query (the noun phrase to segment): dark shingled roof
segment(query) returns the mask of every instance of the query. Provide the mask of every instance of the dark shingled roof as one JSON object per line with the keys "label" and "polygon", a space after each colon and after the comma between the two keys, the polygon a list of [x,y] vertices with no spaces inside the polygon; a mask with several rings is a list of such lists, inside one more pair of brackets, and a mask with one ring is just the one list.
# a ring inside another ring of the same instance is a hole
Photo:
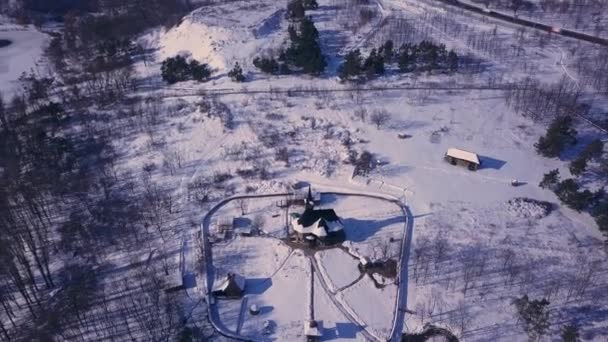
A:
{"label": "dark shingled roof", "polygon": [[333,209],[315,209],[311,210],[305,210],[298,220],[298,223],[304,227],[310,226],[316,222],[320,219],[324,219],[326,221],[330,222],[339,221],[339,218]]}

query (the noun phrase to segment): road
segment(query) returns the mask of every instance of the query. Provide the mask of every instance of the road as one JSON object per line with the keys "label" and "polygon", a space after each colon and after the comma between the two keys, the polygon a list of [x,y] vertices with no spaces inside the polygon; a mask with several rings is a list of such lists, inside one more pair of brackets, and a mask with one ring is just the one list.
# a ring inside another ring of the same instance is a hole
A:
{"label": "road", "polygon": [[[398,286],[393,318],[390,340],[395,342],[401,339],[407,306],[408,264],[413,232],[413,216],[410,212],[408,207],[398,199],[382,194],[359,193],[353,192],[332,192],[321,192],[322,195],[357,196],[388,201],[397,205],[403,212],[405,219],[400,257],[398,264],[399,271],[396,281]],[[225,327],[221,321],[217,307],[212,299],[212,290],[215,277],[215,269],[213,265],[212,250],[209,240],[211,217],[222,207],[233,200],[262,198],[285,197],[292,193],[280,193],[278,194],[248,195],[230,197],[223,200],[210,209],[203,219],[201,225],[201,230],[205,248],[204,247],[206,270],[206,278],[209,320],[216,331],[224,336],[243,341],[253,341],[249,338],[238,334]],[[310,260],[315,274],[319,275],[320,284],[331,300],[347,319],[361,328],[361,332],[365,338],[371,341],[380,341],[380,339],[368,331],[335,296],[330,290],[328,285],[323,277],[316,260],[311,255]],[[290,257],[291,253],[286,259]]]}
{"label": "road", "polygon": [[555,27],[545,24],[515,17],[502,13],[458,1],[459,0],[434,0],[437,2],[460,8],[472,12],[488,17],[514,24],[531,28],[558,35],[604,46],[608,46],[608,39],[590,35],[583,33]]}

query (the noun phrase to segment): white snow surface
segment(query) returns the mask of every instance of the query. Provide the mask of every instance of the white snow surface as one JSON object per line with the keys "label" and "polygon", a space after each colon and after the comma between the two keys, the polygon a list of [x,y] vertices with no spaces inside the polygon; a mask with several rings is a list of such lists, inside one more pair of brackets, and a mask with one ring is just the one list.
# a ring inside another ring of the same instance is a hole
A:
{"label": "white snow surface", "polygon": [[333,292],[353,283],[359,277],[358,260],[354,258],[342,249],[334,248],[317,252],[314,257],[318,260],[321,270],[325,279],[329,280],[328,282],[332,288]]}
{"label": "white snow surface", "polygon": [[5,98],[9,98],[12,94],[19,86],[18,81],[20,76],[31,71],[42,71],[37,69],[45,47],[49,40],[49,36],[41,32],[30,26],[21,26],[9,23],[3,23],[0,19],[0,40],[8,40],[13,43],[0,49],[0,88]]}

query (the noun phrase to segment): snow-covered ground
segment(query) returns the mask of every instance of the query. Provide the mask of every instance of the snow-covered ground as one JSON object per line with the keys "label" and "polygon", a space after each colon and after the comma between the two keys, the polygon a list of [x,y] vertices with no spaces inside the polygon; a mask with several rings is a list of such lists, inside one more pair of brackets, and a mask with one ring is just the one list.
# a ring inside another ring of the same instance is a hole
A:
{"label": "snow-covered ground", "polygon": [[319,261],[324,278],[329,280],[332,292],[354,283],[359,277],[358,267],[359,261],[344,251],[344,250],[335,248],[321,251],[315,254],[315,258]]}
{"label": "snow-covered ground", "polygon": [[[158,110],[156,120],[144,129],[133,129],[113,143],[123,158],[120,168],[138,173],[144,168],[175,201],[177,220],[164,224],[174,232],[166,237],[171,243],[152,245],[139,256],[116,255],[115,268],[127,270],[134,259],[140,264],[164,250],[174,265],[184,235],[198,230],[200,219],[212,204],[236,194],[286,192],[295,181],[310,181],[318,189],[391,194],[406,203],[413,213],[414,234],[407,283],[407,332],[420,331],[428,321],[449,328],[468,341],[517,341],[527,339],[514,314],[513,298],[527,294],[535,298],[550,297],[553,323],[549,335],[555,337],[564,323],[578,323],[586,340],[602,341],[608,332],[605,266],[601,265],[591,286],[580,295],[569,294],[569,285],[580,276],[579,271],[596,260],[605,260],[602,238],[590,216],[562,208],[553,193],[536,186],[546,171],[557,168],[567,175],[567,161],[539,157],[532,147],[546,128],[515,113],[505,103],[502,90],[467,90],[470,85],[485,85],[539,75],[546,83],[566,76],[575,79],[566,51],[576,43],[557,37],[544,47],[535,33],[518,34],[517,28],[410,1],[384,0],[381,13],[356,32],[345,31],[339,0],[320,0],[320,9],[310,12],[319,29],[324,52],[330,55],[330,72],[317,79],[302,75],[264,76],[251,66],[252,57],[280,48],[287,37],[282,1],[232,1],[201,7],[173,28],[152,31],[140,39],[153,52],[154,62],[136,64],[137,77],[151,87],[141,87],[138,94],[148,98],[142,110]],[[288,341],[302,339],[303,321],[309,317],[310,258],[275,238],[284,236],[285,211],[277,206],[278,199],[247,199],[244,210],[235,200],[220,209],[214,217],[238,217],[261,224],[262,237],[237,237],[212,244],[214,267],[247,277],[246,299],[216,301],[224,327],[261,340]],[[404,30],[406,21],[417,26],[416,40],[427,37],[484,62],[480,74],[459,73],[455,75],[396,74],[394,65],[387,75],[369,82],[365,86],[459,85],[459,90],[403,89],[375,91],[341,91],[354,85],[337,83],[333,75],[342,54],[355,45],[366,53],[398,30]],[[314,274],[314,317],[325,322],[324,340],[365,340],[361,330],[332,301],[336,300],[376,335],[387,338],[392,324],[397,286],[392,283],[379,290],[367,274],[359,279],[358,261],[339,248],[315,254],[324,274]],[[400,207],[382,200],[336,195],[324,197],[322,206],[335,209],[346,225],[347,247],[352,254],[376,259],[397,258],[405,224]],[[2,25],[0,39],[14,39],[14,44],[0,50],[0,84],[5,95],[22,72],[34,67],[48,38],[32,29],[12,30]],[[211,82],[196,84],[190,81],[168,87],[160,81],[159,66],[164,58],[185,53],[215,68]],[[479,153],[483,167],[476,172],[447,164],[442,158],[450,146]],[[352,179],[353,165],[348,163],[349,152],[371,151],[382,164],[369,176]],[[483,274],[473,279],[464,293],[463,264],[470,253],[486,261]],[[436,253],[433,241],[447,240],[444,256],[420,274],[419,246]],[[226,74],[236,61],[243,65],[249,79],[243,84],[232,83]],[[500,54],[472,41],[480,34],[510,53]],[[378,128],[369,119],[377,109],[390,113],[390,121]],[[553,203],[553,211],[547,215],[541,208],[514,198],[528,198]],[[511,249],[515,254],[517,274],[511,275],[502,261]],[[584,142],[601,134],[581,123],[577,128]],[[463,23],[459,33],[448,32],[447,27],[448,19]],[[213,114],[218,108],[231,113],[232,124]],[[271,89],[319,90],[306,93],[271,93]],[[237,90],[227,95],[201,94],[199,90],[219,91],[223,89]],[[336,295],[324,291],[317,277],[322,275]],[[251,316],[246,309],[254,303],[262,310],[259,316]],[[287,148],[289,160],[277,160],[277,150]],[[270,321],[274,333],[262,335],[264,321]],[[381,19],[389,15],[402,21],[380,25]],[[365,118],[354,114],[357,110],[366,110]],[[431,20],[440,12],[447,18]],[[515,178],[524,185],[510,186]]]}
{"label": "snow-covered ground", "polygon": [[369,276],[365,276],[359,282],[340,293],[338,296],[343,302],[355,312],[357,317],[369,327],[380,340],[384,340],[390,337],[397,286],[393,285],[389,285],[380,289],[375,287],[374,283]]}
{"label": "snow-covered ground", "polygon": [[[240,334],[264,341],[283,341],[294,340],[303,338],[303,322],[308,316],[310,273],[310,265],[308,260],[301,251],[296,250],[275,274],[268,274],[266,279],[247,279],[244,300],[219,300],[218,304],[222,321],[229,329],[236,330],[239,323],[242,301],[246,301],[246,311],[242,318]],[[269,321],[272,328],[272,333],[268,335],[263,334],[264,321]],[[249,313],[249,306],[256,304],[260,310],[260,314],[254,316]],[[257,263],[250,263],[243,266],[251,268],[262,267],[264,260]]]}
{"label": "snow-covered ground", "polygon": [[29,26],[26,27],[6,22],[4,22],[0,16],[0,40],[7,40],[12,41],[10,45],[4,47],[0,47],[0,89],[6,99],[10,98],[13,94],[20,86],[18,82],[20,76],[24,73],[35,72],[46,72],[39,63],[45,47],[49,40],[49,36]]}

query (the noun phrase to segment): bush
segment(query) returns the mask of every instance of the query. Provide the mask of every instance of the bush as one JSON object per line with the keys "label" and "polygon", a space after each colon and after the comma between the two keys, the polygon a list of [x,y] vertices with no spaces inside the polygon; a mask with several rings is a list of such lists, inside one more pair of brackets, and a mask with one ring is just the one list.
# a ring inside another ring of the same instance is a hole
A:
{"label": "bush", "polygon": [[211,74],[211,72],[207,64],[202,64],[195,60],[193,60],[188,63],[184,57],[180,56],[168,58],[162,62],[161,69],[161,74],[163,79],[170,84],[190,80],[195,80],[201,82],[207,80]]}
{"label": "bush", "polygon": [[243,71],[241,67],[238,62],[236,62],[234,67],[228,74],[228,75],[233,81],[238,82],[244,82],[245,80],[245,76],[243,75]]}

